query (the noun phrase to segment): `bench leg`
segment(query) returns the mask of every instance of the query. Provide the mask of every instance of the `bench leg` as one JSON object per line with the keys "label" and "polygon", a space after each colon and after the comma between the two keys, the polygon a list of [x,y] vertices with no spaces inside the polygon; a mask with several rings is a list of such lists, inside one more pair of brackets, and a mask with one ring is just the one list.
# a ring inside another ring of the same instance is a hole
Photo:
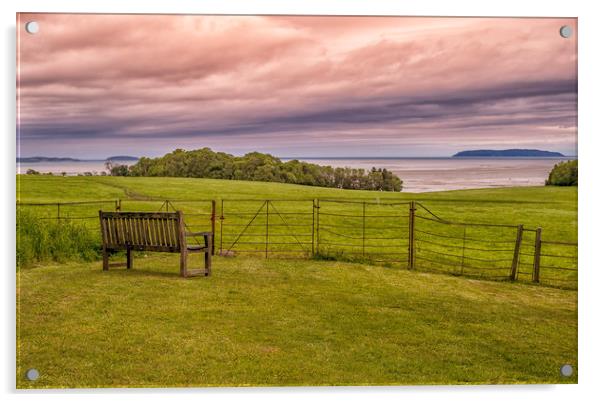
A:
{"label": "bench leg", "polygon": [[127,269],[131,269],[133,266],[133,259],[131,251],[132,250],[128,248],[126,251],[126,267]]}
{"label": "bench leg", "polygon": [[187,273],[187,251],[183,249],[180,253],[180,276],[185,278],[188,276]]}
{"label": "bench leg", "polygon": [[103,248],[102,256],[103,260],[103,271],[108,271],[109,269],[109,258],[107,250]]}

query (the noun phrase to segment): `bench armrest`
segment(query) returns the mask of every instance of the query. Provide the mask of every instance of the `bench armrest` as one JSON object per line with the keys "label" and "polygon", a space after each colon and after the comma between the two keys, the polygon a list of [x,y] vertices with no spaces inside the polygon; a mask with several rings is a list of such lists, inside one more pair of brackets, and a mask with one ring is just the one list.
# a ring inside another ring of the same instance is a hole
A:
{"label": "bench armrest", "polygon": [[205,236],[212,237],[213,235],[213,233],[211,232],[187,232],[184,234],[188,237],[189,236]]}

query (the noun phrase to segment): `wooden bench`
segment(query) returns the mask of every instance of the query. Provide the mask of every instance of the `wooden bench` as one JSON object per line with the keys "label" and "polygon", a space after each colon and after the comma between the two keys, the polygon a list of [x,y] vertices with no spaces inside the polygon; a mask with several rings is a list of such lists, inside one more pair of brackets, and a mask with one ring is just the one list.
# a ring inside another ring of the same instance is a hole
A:
{"label": "wooden bench", "polygon": [[[133,264],[132,251],[142,251],[180,253],[180,276],[187,277],[200,275],[209,276],[211,272],[211,255],[213,236],[212,232],[186,232],[182,211],[170,212],[109,212],[99,211],[102,240],[103,270],[107,270],[111,267],[124,266],[131,270]],[[187,265],[188,253],[205,253],[205,269],[188,270]],[[126,250],[126,263],[109,263],[109,251]],[[188,244],[189,237],[203,236],[203,244]]]}

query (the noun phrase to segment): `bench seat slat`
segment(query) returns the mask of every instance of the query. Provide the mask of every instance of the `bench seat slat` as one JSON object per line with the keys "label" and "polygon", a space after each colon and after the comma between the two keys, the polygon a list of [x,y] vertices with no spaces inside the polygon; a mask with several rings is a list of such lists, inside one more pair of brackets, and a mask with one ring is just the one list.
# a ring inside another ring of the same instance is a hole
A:
{"label": "bench seat slat", "polygon": [[145,226],[146,244],[150,246],[153,246],[152,239],[150,231],[151,233],[151,223],[150,218],[145,218]]}
{"label": "bench seat slat", "polygon": [[116,244],[117,242],[115,232],[114,223],[113,219],[109,219],[107,222],[109,226],[110,238],[110,243],[112,244]]}
{"label": "bench seat slat", "polygon": [[142,240],[145,245],[149,246],[151,245],[150,240],[148,234],[149,227],[148,222],[148,218],[144,218],[141,222],[142,229],[143,233],[143,240]]}
{"label": "bench seat slat", "polygon": [[168,227],[167,218],[163,218],[165,219],[161,219],[162,239],[162,245],[166,245],[165,246],[169,245],[169,240],[168,242],[169,236]]}
{"label": "bench seat slat", "polygon": [[138,220],[137,221],[137,226],[139,234],[139,238],[138,239],[137,244],[145,245],[145,238],[144,229],[143,222],[144,224],[144,219],[140,219]]}
{"label": "bench seat slat", "polygon": [[179,245],[178,236],[178,232],[175,219],[174,221],[172,218],[170,221],[170,238],[173,245]]}
{"label": "bench seat slat", "polygon": [[177,225],[173,224],[176,222],[172,219],[169,219],[168,224],[167,222],[169,229],[169,244],[172,245],[177,245],[178,243],[175,227]]}
{"label": "bench seat slat", "polygon": [[168,241],[167,240],[168,236],[166,221],[168,221],[164,218],[160,220],[160,226],[162,234],[161,243],[161,245],[166,246],[168,245]]}

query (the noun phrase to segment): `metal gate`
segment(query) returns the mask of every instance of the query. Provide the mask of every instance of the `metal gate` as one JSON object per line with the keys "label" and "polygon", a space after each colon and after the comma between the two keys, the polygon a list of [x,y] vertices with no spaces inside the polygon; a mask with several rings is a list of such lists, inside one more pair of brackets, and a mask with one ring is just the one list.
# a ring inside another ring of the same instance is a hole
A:
{"label": "metal gate", "polygon": [[235,253],[247,253],[264,254],[266,258],[273,255],[296,257],[302,256],[307,257],[314,255],[315,215],[314,200],[289,200],[277,199],[267,200],[245,199],[222,200],[221,205],[219,250],[221,255],[231,255]]}
{"label": "metal gate", "polygon": [[317,230],[316,241],[316,255],[325,258],[366,261],[391,265],[395,264],[407,267],[410,250],[410,223],[408,210],[409,202],[382,202],[374,200],[340,200],[318,199],[316,203],[316,226]]}

